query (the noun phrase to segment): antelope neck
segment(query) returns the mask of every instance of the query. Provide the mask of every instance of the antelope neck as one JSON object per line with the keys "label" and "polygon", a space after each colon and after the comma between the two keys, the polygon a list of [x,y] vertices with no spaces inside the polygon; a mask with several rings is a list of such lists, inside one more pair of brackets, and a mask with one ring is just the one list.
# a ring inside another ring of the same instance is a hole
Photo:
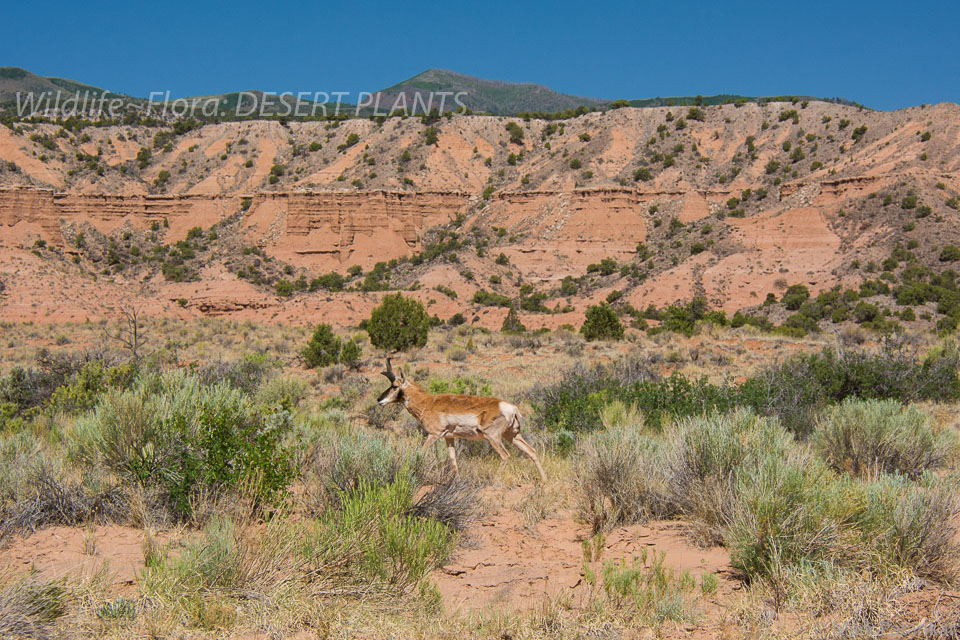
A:
{"label": "antelope neck", "polygon": [[416,383],[409,382],[406,389],[401,389],[402,399],[404,406],[416,419],[420,420],[421,418],[422,409],[416,401],[421,391],[415,384]]}

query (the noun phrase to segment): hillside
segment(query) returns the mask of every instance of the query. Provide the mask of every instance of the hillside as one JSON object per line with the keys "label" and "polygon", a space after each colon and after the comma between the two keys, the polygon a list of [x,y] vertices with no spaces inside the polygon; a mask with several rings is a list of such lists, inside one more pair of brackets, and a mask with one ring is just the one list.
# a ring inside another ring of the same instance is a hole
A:
{"label": "hillside", "polygon": [[[105,93],[104,89],[62,78],[38,76],[21,68],[13,67],[0,67],[0,103],[15,101],[18,92],[22,94],[31,93],[39,94],[45,92],[56,94],[57,90],[64,93],[80,93],[89,92],[91,96]],[[105,92],[109,95],[118,95],[109,92]]]}
{"label": "hillside", "polygon": [[[380,104],[387,108],[398,100],[401,93],[406,94],[407,104],[413,104],[415,94],[420,93],[424,101],[428,100],[431,92],[448,92],[455,94],[462,92],[467,94],[462,100],[463,104],[475,112],[484,112],[501,115],[525,112],[554,112],[572,110],[578,107],[599,108],[605,105],[608,101],[562,94],[541,85],[530,83],[514,83],[488,80],[440,69],[430,69],[407,80],[382,90],[380,94]],[[456,109],[454,104],[450,110]]]}
{"label": "hillside", "polygon": [[[170,128],[107,127],[68,131],[47,123],[0,129],[0,280],[4,285],[0,309],[5,318],[42,321],[96,318],[131,304],[173,316],[220,315],[309,324],[322,319],[342,326],[360,323],[386,290],[406,289],[443,320],[459,313],[483,326],[499,328],[511,299],[528,328],[580,325],[586,306],[610,299],[624,313],[705,297],[710,307],[758,312],[769,293],[780,298],[789,285],[804,284],[814,295],[838,285],[854,289],[881,276],[891,287],[917,276],[915,265],[937,274],[952,264],[946,245],[960,245],[956,206],[960,183],[960,107],[951,103],[884,113],[820,102],[613,110],[555,122],[476,116],[442,118],[425,124],[419,118],[290,123],[255,121],[213,124],[178,132]],[[933,328],[938,303],[920,300],[910,323]],[[872,302],[900,314],[888,295]],[[194,226],[203,230],[184,247],[177,246]],[[763,309],[773,322],[783,322],[784,310]],[[332,287],[330,278],[310,283],[333,271],[344,281]]]}

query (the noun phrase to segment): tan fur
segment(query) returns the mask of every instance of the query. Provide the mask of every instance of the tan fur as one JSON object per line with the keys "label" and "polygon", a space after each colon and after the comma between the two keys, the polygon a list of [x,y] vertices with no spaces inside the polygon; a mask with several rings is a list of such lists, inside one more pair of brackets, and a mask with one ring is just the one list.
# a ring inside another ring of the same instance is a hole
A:
{"label": "tan fur", "polygon": [[520,416],[517,407],[493,397],[452,394],[430,394],[411,381],[405,379],[401,371],[388,390],[381,395],[380,403],[402,402],[410,413],[419,421],[429,436],[422,447],[429,448],[441,437],[446,441],[450,460],[455,472],[458,470],[454,445],[454,438],[488,441],[501,458],[506,460],[509,456],[502,442],[512,443],[534,461],[542,481],[546,482],[546,475],[535,451],[520,435]]}

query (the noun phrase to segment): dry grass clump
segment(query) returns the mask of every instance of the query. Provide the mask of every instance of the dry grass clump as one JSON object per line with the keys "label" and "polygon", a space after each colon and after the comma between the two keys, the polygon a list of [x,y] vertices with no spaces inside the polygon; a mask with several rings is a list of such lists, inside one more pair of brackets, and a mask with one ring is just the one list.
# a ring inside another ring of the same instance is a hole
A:
{"label": "dry grass clump", "polygon": [[924,475],[919,482],[912,482],[902,476],[884,474],[865,486],[865,504],[858,514],[858,523],[874,557],[871,561],[873,565],[884,567],[908,567],[918,576],[948,584],[955,584],[960,578],[960,545],[957,540],[960,529],[960,482],[957,477],[939,478],[931,474]]}
{"label": "dry grass clump", "polygon": [[53,637],[51,627],[66,611],[67,592],[62,583],[54,582],[45,582],[32,577],[8,582],[0,590],[0,638],[15,638],[27,640],[44,640]]}
{"label": "dry grass clump", "polygon": [[11,505],[0,505],[0,541],[17,534],[27,534],[43,527],[56,525],[73,526],[94,522],[99,524],[127,522],[129,518],[130,506],[127,493],[118,485],[92,494],[75,483],[65,483],[45,469],[38,474],[31,478],[26,489],[26,496]]}
{"label": "dry grass clump", "polygon": [[[733,499],[733,475],[742,467],[755,465],[766,456],[782,456],[792,442],[792,437],[773,420],[758,417],[749,410],[738,410],[731,413],[683,419],[668,428],[663,437],[642,435],[635,426],[601,431],[580,440],[577,482],[580,515],[598,530],[617,525],[683,514],[693,519],[705,540],[714,543],[721,542],[720,529],[728,517]],[[623,414],[621,410],[603,412],[610,421]]]}
{"label": "dry grass clump", "polygon": [[576,474],[576,488],[578,515],[592,526],[595,533],[618,525],[644,521],[650,518],[662,518],[676,513],[675,505],[670,497],[668,473],[664,468],[665,460],[663,451],[664,445],[660,439],[644,436],[629,428],[621,428],[598,432],[583,440],[578,448],[578,462]]}
{"label": "dry grass clump", "polygon": [[306,494],[307,506],[311,513],[320,514],[328,508],[338,508],[344,498],[364,483],[380,486],[391,484],[402,476],[408,479],[411,485],[418,487],[437,483],[442,476],[442,468],[435,455],[405,443],[402,439],[383,433],[375,433],[359,430],[351,430],[344,432],[328,431],[320,434],[307,452],[301,468]]}
{"label": "dry grass clump", "polygon": [[412,506],[408,515],[420,518],[432,519],[445,525],[455,532],[463,531],[473,520],[477,512],[478,504],[478,487],[462,477],[454,477],[434,486],[431,490],[424,493]]}
{"label": "dry grass clump", "polygon": [[848,400],[828,411],[819,421],[812,438],[816,451],[836,470],[867,478],[882,473],[899,473],[915,479],[925,471],[943,467],[957,452],[957,439],[955,434],[947,430],[935,431],[928,416],[915,408],[907,407],[895,400],[862,401]]}
{"label": "dry grass clump", "polygon": [[344,506],[361,487],[387,487],[401,482],[412,488],[416,499],[412,500],[407,515],[437,521],[455,531],[462,530],[472,519],[477,507],[477,486],[462,477],[450,477],[446,462],[431,451],[425,451],[407,440],[386,434],[361,431],[337,432],[329,431],[320,435],[310,448],[301,467],[305,505],[310,513],[321,515],[330,510],[343,510]]}
{"label": "dry grass clump", "polygon": [[827,463],[799,444],[773,419],[760,418],[746,409],[729,413],[683,419],[668,429],[662,438],[641,435],[634,430],[619,429],[597,432],[582,440],[576,481],[579,513],[596,530],[653,517],[681,516],[690,520],[700,540],[729,547],[732,564],[752,579],[779,581],[799,567],[835,566],[870,570],[882,574],[904,570],[945,583],[958,579],[957,515],[960,511],[960,492],[949,482],[925,474],[917,482],[904,475],[881,474],[868,482],[834,472]]}

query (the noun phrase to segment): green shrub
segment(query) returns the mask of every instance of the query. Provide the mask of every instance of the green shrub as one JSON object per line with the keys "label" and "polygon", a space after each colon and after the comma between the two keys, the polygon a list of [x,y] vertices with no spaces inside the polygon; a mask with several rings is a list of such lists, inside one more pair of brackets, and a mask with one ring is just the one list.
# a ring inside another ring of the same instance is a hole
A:
{"label": "green shrub", "polygon": [[530,393],[531,402],[537,410],[537,417],[547,428],[574,432],[591,431],[601,427],[600,413],[608,403],[617,400],[642,412],[647,426],[655,430],[660,430],[665,416],[680,417],[717,410],[725,411],[737,405],[736,388],[713,385],[705,377],[692,381],[679,373],[663,379],[645,362],[631,356],[623,359],[610,366],[577,367],[559,374],[553,382],[535,386]]}
{"label": "green shrub", "polygon": [[828,348],[818,353],[792,357],[764,369],[739,386],[740,403],[752,407],[761,414],[778,416],[783,425],[798,436],[804,437],[811,432],[815,412],[823,406],[852,397],[864,399],[895,399],[905,403],[920,400],[949,400],[960,398],[960,378],[956,372],[960,358],[954,350],[947,350],[931,354],[920,364],[895,343],[889,341],[878,353],[849,349],[839,353]]}
{"label": "green shrub", "polygon": [[486,396],[490,396],[493,392],[491,386],[487,383],[471,377],[456,377],[449,379],[431,378],[427,385],[429,393],[436,394],[461,394]]}
{"label": "green shrub", "polygon": [[581,327],[580,332],[587,341],[602,340],[622,340],[624,333],[624,329],[616,313],[609,305],[604,302],[599,305],[589,306],[586,312],[586,319]]}
{"label": "green shrub", "polygon": [[511,144],[523,144],[524,133],[523,128],[515,122],[511,121],[504,126],[509,134]]}
{"label": "green shrub", "polygon": [[353,146],[359,142],[359,135],[356,133],[350,133],[342,144],[338,145],[337,149],[341,152]]}
{"label": "green shrub", "polygon": [[828,411],[820,421],[812,437],[815,449],[834,470],[865,477],[880,473],[898,473],[916,479],[925,471],[942,467],[956,452],[956,438],[948,431],[935,432],[928,417],[919,410],[904,406],[896,400],[859,400],[849,399]]}
{"label": "green shrub", "polygon": [[260,385],[255,394],[254,399],[254,404],[267,410],[278,407],[289,412],[295,411],[299,404],[308,396],[309,386],[303,379],[280,376],[275,376]]}
{"label": "green shrub", "polygon": [[352,368],[356,368],[359,364],[362,354],[362,349],[361,345],[352,339],[344,342],[340,355],[340,363]]}
{"label": "green shrub", "polygon": [[322,288],[332,292],[342,291],[344,287],[346,280],[342,275],[336,272],[331,272],[317,277],[311,280],[309,286],[309,291],[314,292]]}
{"label": "green shrub", "polygon": [[513,332],[511,333],[525,332],[526,328],[521,321],[515,308],[511,306],[502,324],[501,331],[504,332]]}
{"label": "green shrub", "polygon": [[190,516],[191,502],[198,490],[231,490],[248,481],[257,480],[252,495],[257,501],[274,503],[282,496],[294,473],[289,454],[282,446],[282,437],[290,425],[286,411],[265,413],[255,410],[243,393],[224,384],[204,388],[194,376],[177,371],[144,377],[129,391],[110,390],[102,395],[94,411],[79,419],[70,438],[70,454],[90,464],[101,464],[130,481],[159,488],[174,516]]}
{"label": "green shrub", "polygon": [[423,306],[419,301],[406,298],[398,293],[384,296],[380,305],[372,311],[367,327],[371,342],[375,347],[391,351],[400,351],[426,345],[430,323],[430,319]]}
{"label": "green shrub", "polygon": [[70,379],[68,383],[57,387],[51,395],[48,406],[55,411],[62,411],[66,413],[73,413],[89,410],[94,407],[100,395],[108,386],[108,372],[101,362],[86,362]]}
{"label": "green shrub", "polygon": [[290,282],[286,280],[280,279],[275,284],[275,292],[278,297],[288,297],[292,295],[294,291],[294,285]]}
{"label": "green shrub", "polygon": [[787,310],[795,311],[799,309],[804,302],[811,296],[808,289],[805,285],[799,284],[795,284],[787,288],[781,300]]}
{"label": "green shrub", "polygon": [[702,296],[695,296],[691,301],[684,305],[670,305],[660,314],[661,324],[661,330],[680,333],[689,337],[696,333],[696,323],[702,320],[721,320],[715,324],[726,325],[725,314],[718,315],[714,312],[709,311],[706,299]]}
{"label": "green shrub", "polygon": [[475,293],[472,299],[472,303],[487,306],[491,306],[512,307],[512,301],[509,297],[493,292],[489,292],[483,289],[478,289]]}
{"label": "green shrub", "polygon": [[944,246],[939,256],[939,260],[943,262],[951,262],[960,260],[960,248],[955,245],[949,244]]}
{"label": "green shrub", "polygon": [[343,347],[343,341],[333,331],[331,325],[320,323],[315,329],[311,339],[301,352],[306,368],[324,367],[341,362]]}

